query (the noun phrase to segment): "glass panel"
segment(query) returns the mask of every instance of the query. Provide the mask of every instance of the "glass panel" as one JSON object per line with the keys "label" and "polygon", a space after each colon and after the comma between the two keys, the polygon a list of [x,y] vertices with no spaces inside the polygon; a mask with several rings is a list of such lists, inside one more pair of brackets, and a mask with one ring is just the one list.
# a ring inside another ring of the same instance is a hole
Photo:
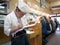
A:
{"label": "glass panel", "polygon": [[8,4],[9,6],[8,1],[1,1],[0,4],[0,13],[7,14]]}

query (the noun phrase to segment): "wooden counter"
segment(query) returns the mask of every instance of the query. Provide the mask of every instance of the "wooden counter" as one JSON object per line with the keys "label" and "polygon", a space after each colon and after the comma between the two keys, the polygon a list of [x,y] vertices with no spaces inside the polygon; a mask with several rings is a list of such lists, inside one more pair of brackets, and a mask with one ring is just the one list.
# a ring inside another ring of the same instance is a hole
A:
{"label": "wooden counter", "polygon": [[[30,45],[42,45],[42,36],[41,25],[39,24],[35,25],[37,26],[32,27],[32,28],[35,33],[29,34],[28,35],[30,43]],[[12,38],[5,36],[7,35],[5,35],[3,30],[5,29],[1,28],[0,29],[0,45],[3,43],[4,43],[10,40]]]}
{"label": "wooden counter", "polygon": [[31,28],[33,29],[35,33],[28,35],[29,36],[30,44],[31,45],[42,45],[42,35],[41,24],[40,23],[35,26]]}

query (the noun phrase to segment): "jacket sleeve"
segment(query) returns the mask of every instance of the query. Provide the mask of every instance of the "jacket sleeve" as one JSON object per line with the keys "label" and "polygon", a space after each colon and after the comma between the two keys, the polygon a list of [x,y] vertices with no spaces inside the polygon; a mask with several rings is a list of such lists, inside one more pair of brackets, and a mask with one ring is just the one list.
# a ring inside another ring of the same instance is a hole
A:
{"label": "jacket sleeve", "polygon": [[4,21],[4,32],[8,37],[10,35],[11,27],[11,19],[7,16]]}

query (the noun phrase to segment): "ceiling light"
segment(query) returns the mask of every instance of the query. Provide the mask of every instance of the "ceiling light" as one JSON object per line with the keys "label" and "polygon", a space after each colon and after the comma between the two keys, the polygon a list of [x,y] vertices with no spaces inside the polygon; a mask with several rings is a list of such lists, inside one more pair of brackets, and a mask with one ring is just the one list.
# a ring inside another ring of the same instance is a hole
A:
{"label": "ceiling light", "polygon": [[50,9],[55,10],[60,9],[60,7],[56,7],[58,8],[52,8]]}

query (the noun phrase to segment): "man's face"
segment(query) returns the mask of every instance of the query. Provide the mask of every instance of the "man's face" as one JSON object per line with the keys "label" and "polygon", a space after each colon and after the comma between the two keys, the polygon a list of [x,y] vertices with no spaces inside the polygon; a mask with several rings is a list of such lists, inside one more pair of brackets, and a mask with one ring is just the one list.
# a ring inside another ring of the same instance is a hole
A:
{"label": "man's face", "polygon": [[21,11],[17,8],[17,17],[20,18],[24,16],[25,14],[25,13]]}
{"label": "man's face", "polygon": [[18,16],[21,17],[22,17],[26,14],[23,12],[18,12]]}

